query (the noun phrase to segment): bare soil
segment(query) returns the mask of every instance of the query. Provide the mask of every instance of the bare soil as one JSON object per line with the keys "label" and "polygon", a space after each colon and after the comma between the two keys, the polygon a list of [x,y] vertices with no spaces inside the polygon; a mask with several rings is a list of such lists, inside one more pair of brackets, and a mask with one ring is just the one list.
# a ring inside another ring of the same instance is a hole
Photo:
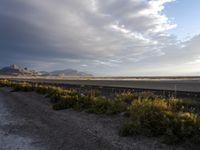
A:
{"label": "bare soil", "polygon": [[39,95],[33,92],[11,92],[11,89],[7,88],[1,88],[0,91],[0,150],[189,150],[196,149],[188,144],[170,146],[160,143],[158,139],[141,137],[119,137],[118,132],[121,125],[124,121],[124,117],[120,115],[110,116],[102,116],[71,110],[55,111],[52,109],[52,105],[49,101],[49,99],[42,95]]}

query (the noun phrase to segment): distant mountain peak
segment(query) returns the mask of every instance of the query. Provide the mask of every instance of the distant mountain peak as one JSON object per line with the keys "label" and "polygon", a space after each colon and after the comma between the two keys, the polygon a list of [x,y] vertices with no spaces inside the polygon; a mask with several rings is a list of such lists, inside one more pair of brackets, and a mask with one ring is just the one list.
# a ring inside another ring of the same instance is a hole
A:
{"label": "distant mountain peak", "polygon": [[0,68],[0,75],[4,75],[19,76],[21,75],[26,76],[44,76],[42,77],[49,76],[59,77],[76,76],[92,76],[94,75],[85,72],[81,72],[73,69],[55,70],[57,71],[47,72],[48,71],[37,72],[33,70],[29,70],[29,69],[25,67],[26,68],[17,65],[15,64],[11,64],[10,66],[2,68],[1,70]]}
{"label": "distant mountain peak", "polygon": [[3,67],[5,68],[0,69],[0,75],[12,75],[10,76],[15,75],[13,76],[22,75],[29,76],[31,76],[29,75],[34,76],[38,74],[37,72],[33,70],[29,70],[28,68],[24,68],[15,64],[13,64],[7,67]]}
{"label": "distant mountain peak", "polygon": [[92,76],[94,75],[85,72],[81,72],[73,69],[66,69],[62,70],[58,70],[54,71],[48,73],[49,76]]}
{"label": "distant mountain peak", "polygon": [[10,67],[10,68],[15,69],[19,69],[20,67],[15,64],[11,64]]}

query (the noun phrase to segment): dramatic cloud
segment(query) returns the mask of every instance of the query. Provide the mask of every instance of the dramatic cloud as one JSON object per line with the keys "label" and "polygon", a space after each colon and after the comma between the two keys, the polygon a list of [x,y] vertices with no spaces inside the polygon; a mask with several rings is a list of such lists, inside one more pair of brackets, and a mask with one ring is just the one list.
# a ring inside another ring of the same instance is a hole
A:
{"label": "dramatic cloud", "polygon": [[[164,5],[174,0],[86,0],[82,1],[78,0],[28,0],[1,0],[0,5],[0,47],[2,64],[6,64],[14,62],[43,69],[65,68],[85,68],[92,72],[103,72],[103,70],[112,70],[112,67],[116,67],[127,68],[126,64],[132,65],[137,64],[143,60],[147,60],[153,58],[149,63],[155,58],[166,60],[168,55],[174,54],[178,54],[177,50],[183,44],[178,42],[174,36],[170,35],[167,31],[176,27],[176,24],[171,23],[165,14],[163,14]],[[185,53],[185,46],[180,53]],[[172,46],[174,51],[171,50]]]}

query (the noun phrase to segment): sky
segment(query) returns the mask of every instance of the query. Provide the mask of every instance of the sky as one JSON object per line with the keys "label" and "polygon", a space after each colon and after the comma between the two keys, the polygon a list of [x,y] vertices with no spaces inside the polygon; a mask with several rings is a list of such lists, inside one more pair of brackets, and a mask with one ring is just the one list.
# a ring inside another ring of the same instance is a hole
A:
{"label": "sky", "polygon": [[80,0],[14,0],[0,0],[0,67],[8,66],[10,64],[16,64],[38,70],[50,71],[54,70],[70,68],[88,72],[95,75],[110,76],[163,76],[186,75],[200,75],[200,10],[200,0]]}

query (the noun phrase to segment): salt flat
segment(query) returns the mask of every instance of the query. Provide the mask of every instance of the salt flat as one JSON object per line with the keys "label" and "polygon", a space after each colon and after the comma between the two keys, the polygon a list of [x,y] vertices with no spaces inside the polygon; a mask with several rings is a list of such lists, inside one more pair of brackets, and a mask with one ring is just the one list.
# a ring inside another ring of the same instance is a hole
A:
{"label": "salt flat", "polygon": [[113,87],[132,88],[144,89],[161,90],[166,90],[192,92],[200,92],[200,80],[196,79],[145,79],[129,80],[131,79],[122,80],[110,79],[104,80],[100,79],[86,80],[62,80],[56,79],[58,80],[50,79],[33,79],[35,80],[29,79],[25,79],[28,81],[39,82],[54,83],[70,85],[87,85],[96,86]]}

